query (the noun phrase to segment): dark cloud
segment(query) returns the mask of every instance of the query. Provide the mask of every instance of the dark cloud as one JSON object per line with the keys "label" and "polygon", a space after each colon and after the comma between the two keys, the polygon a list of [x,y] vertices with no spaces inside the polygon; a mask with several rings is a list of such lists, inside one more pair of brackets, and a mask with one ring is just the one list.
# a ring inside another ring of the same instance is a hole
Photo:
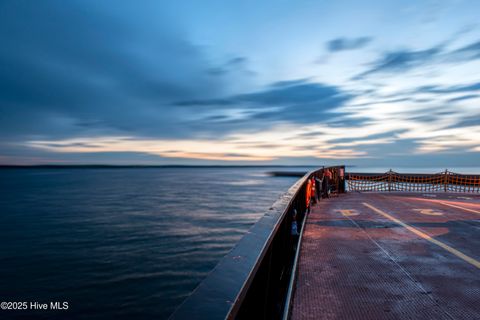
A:
{"label": "dark cloud", "polygon": [[75,142],[73,143],[56,143],[52,142],[50,143],[44,143],[43,146],[48,147],[54,148],[63,147],[84,147],[93,148],[97,148],[100,147],[92,143]]}
{"label": "dark cloud", "polygon": [[[334,86],[311,82],[303,80],[296,80],[277,82],[273,83],[264,90],[252,93],[237,95],[225,98],[218,99],[196,100],[175,102],[176,105],[187,106],[196,106],[229,105],[240,104],[251,103],[251,106],[265,106],[270,107],[277,106],[292,105],[316,103],[331,99],[337,99],[342,102],[351,97],[339,88]],[[339,103],[335,103],[332,108],[339,105]]]}
{"label": "dark cloud", "polygon": [[246,75],[252,76],[256,74],[254,71],[250,70],[248,60],[246,57],[235,57],[230,59],[223,64],[219,66],[213,67],[207,70],[208,73],[213,76],[222,76],[226,75],[230,73],[236,73],[234,72],[242,73]]}
{"label": "dark cloud", "polygon": [[248,61],[249,60],[245,57],[236,57],[234,58],[233,58],[228,61],[227,61],[226,65],[231,66],[237,66],[246,64]]}
{"label": "dark cloud", "polygon": [[467,119],[461,121],[450,127],[451,128],[458,128],[475,126],[479,126],[480,124],[480,118],[476,117],[475,118]]}
{"label": "dark cloud", "polygon": [[480,97],[480,95],[472,94],[468,95],[463,95],[458,97],[452,98],[447,100],[447,102],[457,102],[466,100],[475,99]]}
{"label": "dark cloud", "polygon": [[468,61],[473,60],[480,59],[480,41],[479,41],[472,43],[456,50],[452,51],[450,54],[451,58],[455,59],[466,60]]}
{"label": "dark cloud", "polygon": [[[275,83],[270,87],[263,91],[254,93],[237,96],[235,100],[245,102],[250,102],[258,104],[271,106],[280,105],[290,105],[307,104],[329,102],[332,100],[338,100],[338,102],[332,104],[330,108],[334,108],[347,99],[347,95],[342,92],[338,87],[317,83],[305,82],[294,82],[290,85],[285,83],[281,86],[277,83]],[[327,107],[326,104],[323,108]]]}
{"label": "dark cloud", "polygon": [[275,88],[275,87],[280,88],[289,87],[293,86],[300,85],[311,82],[311,79],[309,78],[301,78],[303,79],[286,80],[274,82],[275,83],[270,84],[270,87]]}
{"label": "dark cloud", "polygon": [[[115,11],[110,10],[109,5],[90,1],[70,1],[67,6],[63,1],[44,1],[37,3],[20,0],[0,3],[0,134],[2,138],[15,137],[21,140],[33,137],[58,138],[78,135],[119,134],[134,133],[140,136],[179,136],[192,134],[179,125],[183,110],[172,108],[170,102],[182,98],[201,99],[221,93],[225,79],[219,80],[212,79],[205,70],[209,63],[202,51],[188,40],[179,27],[166,16],[162,18],[161,11],[148,7],[158,5],[153,2],[140,6],[132,7],[124,2],[117,2]],[[154,17],[149,18],[149,11],[156,12]],[[229,64],[240,64],[238,59]]]}
{"label": "dark cloud", "polygon": [[360,37],[356,38],[339,38],[333,39],[327,42],[326,45],[326,49],[330,52],[334,52],[350,50],[354,50],[362,48],[368,45],[373,39],[370,37]]}
{"label": "dark cloud", "polygon": [[448,86],[431,85],[425,86],[420,87],[413,92],[414,93],[424,93],[443,94],[460,93],[471,92],[475,92],[480,91],[480,81],[475,83],[462,85]]}
{"label": "dark cloud", "polygon": [[384,100],[377,100],[369,102],[363,103],[351,104],[352,107],[367,106],[381,104],[388,104],[402,102],[410,101],[414,101],[413,99],[405,97],[401,97],[399,98]]}
{"label": "dark cloud", "polygon": [[230,98],[216,98],[214,99],[200,99],[188,100],[184,100],[173,102],[172,103],[173,106],[181,106],[185,107],[198,106],[225,106],[232,105],[236,103],[237,102]]}
{"label": "dark cloud", "polygon": [[[184,101],[176,103],[176,105],[195,107],[206,107],[210,108],[217,107],[219,111],[224,111],[226,107],[236,107],[244,109],[246,117],[243,121],[245,125],[250,126],[254,125],[251,120],[259,120],[263,126],[272,124],[270,122],[282,121],[296,123],[313,123],[326,120],[337,115],[331,112],[354,97],[352,94],[345,92],[340,88],[335,86],[311,82],[306,79],[275,82],[261,91],[245,94],[237,95],[220,99]],[[229,120],[228,124],[233,124]],[[213,120],[220,120],[216,118]]]}
{"label": "dark cloud", "polygon": [[354,79],[360,79],[372,74],[381,73],[393,73],[404,72],[423,65],[430,63],[442,53],[443,48],[441,45],[424,50],[420,50],[416,51],[412,50],[401,50],[386,52],[376,61],[372,63],[371,67],[367,70],[354,77]]}
{"label": "dark cloud", "polygon": [[455,41],[461,33],[457,33],[454,37],[450,37],[443,42],[433,47],[422,50],[417,50],[405,49],[385,52],[375,61],[371,65],[367,70],[353,77],[353,80],[358,80],[371,75],[379,73],[388,74],[395,74],[405,72],[423,66],[435,63],[457,63],[461,61],[467,62],[473,60],[480,59],[480,41],[474,42],[460,48],[453,50],[447,50],[448,45]]}

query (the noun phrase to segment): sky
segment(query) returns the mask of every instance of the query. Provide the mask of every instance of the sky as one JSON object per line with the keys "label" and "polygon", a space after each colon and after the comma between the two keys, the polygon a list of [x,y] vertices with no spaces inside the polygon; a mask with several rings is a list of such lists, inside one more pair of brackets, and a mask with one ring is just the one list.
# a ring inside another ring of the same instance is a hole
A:
{"label": "sky", "polygon": [[105,1],[54,1],[2,0],[0,4],[0,164],[133,164],[320,165],[338,164],[400,167],[405,166],[477,166],[480,162],[480,48],[479,1],[444,0],[440,1],[330,1],[314,0],[214,1]]}

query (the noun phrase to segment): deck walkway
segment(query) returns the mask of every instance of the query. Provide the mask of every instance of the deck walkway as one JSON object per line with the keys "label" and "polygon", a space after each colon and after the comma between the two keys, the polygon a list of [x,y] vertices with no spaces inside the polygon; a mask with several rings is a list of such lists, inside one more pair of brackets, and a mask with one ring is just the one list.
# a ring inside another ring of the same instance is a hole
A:
{"label": "deck walkway", "polygon": [[453,194],[363,193],[347,193],[335,198],[324,200],[315,206],[308,218],[301,248],[297,281],[294,296],[291,319],[480,319],[480,195]]}

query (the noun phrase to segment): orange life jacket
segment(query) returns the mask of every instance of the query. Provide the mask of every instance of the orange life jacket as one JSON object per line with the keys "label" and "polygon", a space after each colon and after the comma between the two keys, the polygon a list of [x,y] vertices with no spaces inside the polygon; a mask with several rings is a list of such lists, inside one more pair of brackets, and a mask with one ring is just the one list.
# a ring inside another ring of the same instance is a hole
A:
{"label": "orange life jacket", "polygon": [[308,207],[310,203],[310,200],[312,192],[312,182],[309,178],[306,187],[306,206]]}

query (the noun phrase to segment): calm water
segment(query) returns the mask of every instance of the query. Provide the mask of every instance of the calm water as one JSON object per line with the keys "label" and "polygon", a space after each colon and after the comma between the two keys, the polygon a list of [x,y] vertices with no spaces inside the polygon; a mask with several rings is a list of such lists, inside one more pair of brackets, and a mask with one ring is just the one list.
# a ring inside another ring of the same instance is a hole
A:
{"label": "calm water", "polygon": [[0,301],[37,301],[43,303],[54,301],[68,301],[70,310],[50,313],[43,311],[30,311],[23,313],[17,311],[1,312],[1,318],[12,318],[27,314],[36,318],[101,319],[166,319],[171,313],[277,198],[295,182],[296,178],[273,178],[264,173],[270,169],[260,168],[150,168],[146,169],[34,169],[0,170]]}

